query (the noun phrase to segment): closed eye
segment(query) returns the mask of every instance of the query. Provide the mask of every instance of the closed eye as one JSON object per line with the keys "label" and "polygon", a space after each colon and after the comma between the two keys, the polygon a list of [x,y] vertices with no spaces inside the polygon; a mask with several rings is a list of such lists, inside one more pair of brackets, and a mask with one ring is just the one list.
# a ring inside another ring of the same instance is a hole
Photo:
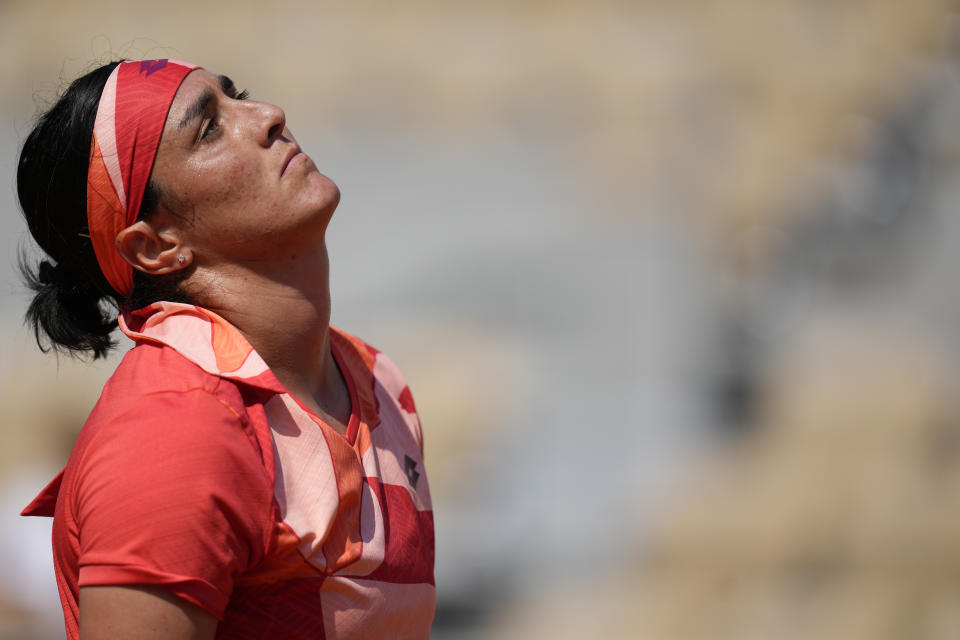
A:
{"label": "closed eye", "polygon": [[202,121],[197,141],[197,143],[207,138],[218,131],[220,127],[219,120],[215,118],[206,118]]}
{"label": "closed eye", "polygon": [[[196,140],[196,144],[208,138],[217,133],[220,129],[219,115],[215,114],[204,119],[201,123]],[[218,77],[220,83],[221,89],[228,98],[236,100],[245,100],[249,98],[249,92],[246,90],[238,91],[235,85],[231,79],[223,74]],[[209,98],[206,102],[207,106],[215,101]]]}

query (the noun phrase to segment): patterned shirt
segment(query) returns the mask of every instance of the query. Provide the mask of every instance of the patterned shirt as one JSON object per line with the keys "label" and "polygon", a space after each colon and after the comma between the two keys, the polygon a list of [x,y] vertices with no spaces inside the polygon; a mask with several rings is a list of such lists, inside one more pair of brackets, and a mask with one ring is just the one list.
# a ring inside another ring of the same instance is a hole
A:
{"label": "patterned shirt", "polygon": [[357,339],[331,327],[331,351],[350,391],[352,413],[344,437],[289,394],[238,330],[212,312],[190,305],[160,302],[120,318],[121,329],[137,343],[118,366],[82,430],[65,469],[25,510],[24,515],[55,515],[53,537],[55,568],[69,639],[78,638],[78,588],[84,585],[159,585],[220,618],[217,638],[427,638],[435,607],[433,522],[429,489],[424,471],[421,428],[410,391],[388,357]]}

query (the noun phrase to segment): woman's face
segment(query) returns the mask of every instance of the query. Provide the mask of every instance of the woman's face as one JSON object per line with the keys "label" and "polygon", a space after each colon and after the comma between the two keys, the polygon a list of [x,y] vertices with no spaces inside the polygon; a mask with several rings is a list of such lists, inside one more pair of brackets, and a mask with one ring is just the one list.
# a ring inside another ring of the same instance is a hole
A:
{"label": "woman's face", "polygon": [[339,201],[339,188],[318,170],[311,159],[302,152],[286,126],[284,112],[279,107],[243,98],[228,78],[197,69],[185,78],[169,110],[151,176],[161,195],[161,209],[171,210],[184,242],[191,248],[198,264],[209,266],[221,263],[288,257],[322,243],[326,227]]}

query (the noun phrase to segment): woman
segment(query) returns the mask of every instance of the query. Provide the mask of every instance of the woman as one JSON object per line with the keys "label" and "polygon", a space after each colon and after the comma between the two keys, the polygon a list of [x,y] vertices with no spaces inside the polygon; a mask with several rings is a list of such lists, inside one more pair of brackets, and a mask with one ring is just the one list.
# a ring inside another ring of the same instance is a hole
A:
{"label": "woman", "polygon": [[32,235],[50,258],[26,273],[36,295],[27,313],[40,341],[44,334],[54,347],[101,357],[108,351],[116,322],[103,303],[119,309],[119,328],[136,343],[113,374],[82,430],[65,469],[23,513],[52,516],[56,572],[69,638],[328,638],[427,637],[434,610],[432,510],[423,465],[420,425],[409,390],[388,358],[356,338],[331,327],[326,230],[340,193],[295,143],[279,107],[245,99],[229,79],[177,60],[111,63],[77,79],[37,124],[24,145],[18,168],[18,194]]}

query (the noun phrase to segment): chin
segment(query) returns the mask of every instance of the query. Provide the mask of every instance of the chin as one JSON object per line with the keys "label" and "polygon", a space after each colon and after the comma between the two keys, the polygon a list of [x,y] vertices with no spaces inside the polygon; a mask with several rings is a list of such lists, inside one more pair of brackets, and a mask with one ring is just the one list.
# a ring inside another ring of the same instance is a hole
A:
{"label": "chin", "polygon": [[325,176],[324,176],[329,184],[329,198],[331,210],[331,215],[333,210],[335,210],[339,203],[341,195],[339,188],[334,182]]}
{"label": "chin", "polygon": [[323,220],[324,228],[330,220],[340,201],[340,191],[338,186],[324,174],[317,173],[317,184],[315,185],[316,191],[313,198],[318,216]]}

